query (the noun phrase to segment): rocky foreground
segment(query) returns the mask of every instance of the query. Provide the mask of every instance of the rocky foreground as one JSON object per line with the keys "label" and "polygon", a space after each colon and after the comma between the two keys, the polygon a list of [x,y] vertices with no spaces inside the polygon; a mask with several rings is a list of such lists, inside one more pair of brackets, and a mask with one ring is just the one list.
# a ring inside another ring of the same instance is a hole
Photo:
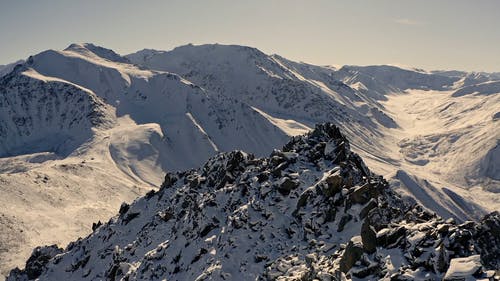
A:
{"label": "rocky foreground", "polygon": [[281,150],[275,150],[268,158],[258,158],[240,151],[220,154],[212,158],[201,168],[184,172],[167,174],[162,187],[129,205],[123,203],[118,215],[105,224],[95,223],[93,234],[69,244],[66,249],[50,246],[36,248],[23,270],[14,269],[7,280],[289,280],[461,280],[469,278],[494,279],[495,270],[500,268],[500,214],[496,212],[489,214],[480,221],[458,224],[452,220],[445,220],[419,206],[407,203],[391,190],[384,179],[370,172],[359,156],[350,151],[349,144],[338,128],[330,124],[323,124],[307,135],[292,138]]}

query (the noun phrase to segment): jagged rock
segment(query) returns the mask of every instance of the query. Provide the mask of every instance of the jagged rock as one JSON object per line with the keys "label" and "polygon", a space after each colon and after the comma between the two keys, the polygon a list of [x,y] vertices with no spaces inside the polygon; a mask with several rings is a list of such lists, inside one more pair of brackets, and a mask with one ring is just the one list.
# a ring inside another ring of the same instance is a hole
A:
{"label": "jagged rock", "polygon": [[327,184],[326,195],[328,196],[332,196],[342,190],[343,180],[339,170],[336,170],[336,171],[330,174],[325,180]]}
{"label": "jagged rock", "polygon": [[287,195],[293,190],[299,186],[300,184],[297,180],[293,180],[287,177],[286,177],[281,180],[280,181],[278,188],[278,190],[281,194],[286,195]]}
{"label": "jagged rock", "polygon": [[309,198],[310,196],[310,192],[304,192],[304,193],[300,195],[299,200],[297,202],[297,209],[301,209],[299,208],[306,206]]}
{"label": "jagged rock", "polygon": [[10,273],[8,280],[15,280],[18,278],[15,274],[25,275],[27,279],[32,280],[37,279],[46,268],[47,263],[53,258],[57,255],[62,253],[63,249],[58,247],[57,245],[48,246],[40,247],[35,248],[30,257],[27,261],[24,270],[15,269],[11,275]]}
{"label": "jagged rock", "polygon": [[392,228],[387,228],[382,230],[377,233],[377,244],[383,247],[395,247],[398,241],[406,235],[406,229],[403,225],[398,227]]}
{"label": "jagged rock", "polygon": [[346,224],[353,219],[353,216],[351,214],[347,214],[343,216],[342,216],[338,225],[337,232],[339,232],[343,231]]}
{"label": "jagged rock", "polygon": [[168,210],[167,208],[167,210],[163,212],[159,212],[159,216],[163,221],[167,222],[174,217],[174,214],[170,207]]}
{"label": "jagged rock", "polygon": [[365,221],[362,225],[361,230],[361,237],[363,245],[364,250],[368,253],[373,253],[376,251],[377,241],[377,234],[374,228],[370,226],[370,225],[366,219]]}
{"label": "jagged rock", "polygon": [[255,257],[255,261],[256,263],[260,263],[260,262],[268,260],[268,256],[264,255],[256,255]]}
{"label": "jagged rock", "polygon": [[353,266],[361,257],[363,253],[363,244],[360,236],[354,236],[349,242],[340,260],[340,268],[339,266],[340,271],[344,272],[345,273],[350,270]]}
{"label": "jagged rock", "polygon": [[96,222],[98,223],[93,223],[92,226],[92,231],[94,231],[103,224],[102,223],[101,221]]}
{"label": "jagged rock", "polygon": [[211,231],[216,228],[217,228],[217,225],[212,223],[210,223],[204,227],[200,232],[200,237],[204,237]]}
{"label": "jagged rock", "polygon": [[374,186],[373,186],[369,183],[365,183],[363,186],[357,187],[354,190],[349,196],[349,200],[356,204],[366,204],[370,199],[375,198],[378,194],[378,192]]}
{"label": "jagged rock", "polygon": [[436,250],[436,256],[434,261],[435,267],[435,271],[438,272],[445,272],[446,270],[449,266],[449,258],[448,253],[444,245],[445,244],[440,244]]}
{"label": "jagged rock", "polygon": [[177,181],[177,176],[174,174],[170,173],[166,173],[165,178],[164,176],[164,181],[161,186],[162,190],[164,188],[168,188],[172,187],[175,182]]}
{"label": "jagged rock", "polygon": [[120,207],[119,211],[119,215],[123,215],[128,212],[128,211],[130,207],[130,205],[124,202],[123,202]]}
{"label": "jagged rock", "polygon": [[376,208],[378,205],[377,200],[374,198],[372,198],[366,205],[361,211],[359,215],[360,219],[364,219],[372,209]]}

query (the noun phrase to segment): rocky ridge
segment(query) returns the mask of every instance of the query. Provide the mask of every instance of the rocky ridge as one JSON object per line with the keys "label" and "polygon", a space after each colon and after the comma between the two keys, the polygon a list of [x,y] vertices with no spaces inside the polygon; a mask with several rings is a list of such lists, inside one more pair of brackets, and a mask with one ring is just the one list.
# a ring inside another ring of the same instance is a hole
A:
{"label": "rocky ridge", "polygon": [[[118,215],[105,224],[98,223],[93,226],[93,233],[72,243],[65,249],[49,246],[35,249],[24,270],[14,269],[8,280],[210,280],[357,280],[361,279],[404,280],[437,280],[449,276],[457,277],[456,264],[471,264],[466,272],[471,276],[494,279],[492,269],[500,268],[500,213],[493,212],[478,222],[457,223],[451,219],[445,220],[419,206],[406,203],[391,189],[383,178],[370,172],[359,156],[351,152],[348,141],[335,126],[327,123],[318,126],[307,135],[294,137],[280,150],[275,150],[269,157],[261,158],[239,151],[219,154],[211,159],[201,168],[166,175],[164,183],[158,191],[153,191],[131,204],[122,204]],[[459,258],[469,258],[465,263]]]}

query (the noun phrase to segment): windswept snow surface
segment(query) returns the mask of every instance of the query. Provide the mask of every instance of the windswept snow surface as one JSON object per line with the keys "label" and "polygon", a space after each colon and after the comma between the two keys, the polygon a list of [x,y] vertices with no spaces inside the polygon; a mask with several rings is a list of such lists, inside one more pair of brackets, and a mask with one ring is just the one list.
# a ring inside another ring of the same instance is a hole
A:
{"label": "windswept snow surface", "polygon": [[0,275],[24,262],[34,246],[55,243],[62,245],[88,233],[93,222],[105,220],[115,213],[122,201],[128,202],[161,184],[165,172],[198,167],[217,152],[239,149],[261,156],[284,144],[288,137],[305,133],[317,123],[328,121],[336,124],[351,141],[352,149],[363,157],[372,170],[387,177],[402,194],[444,217],[454,217],[459,221],[478,218],[489,211],[500,209],[499,126],[500,74],[447,71],[428,72],[391,66],[346,66],[339,68],[294,62],[277,55],[267,55],[254,48],[232,45],[181,46],[171,51],[143,50],[125,57],[93,44],[73,44],[62,51],[48,50],[29,58],[18,67],[0,67],[0,204],[7,207],[0,209]]}

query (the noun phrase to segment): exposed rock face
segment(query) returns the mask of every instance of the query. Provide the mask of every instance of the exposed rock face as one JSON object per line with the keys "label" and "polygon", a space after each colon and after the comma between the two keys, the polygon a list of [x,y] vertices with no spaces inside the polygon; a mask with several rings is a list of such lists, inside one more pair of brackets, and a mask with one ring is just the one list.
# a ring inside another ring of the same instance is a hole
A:
{"label": "exposed rock face", "polygon": [[[362,162],[361,158],[350,151],[348,142],[334,125],[323,124],[307,135],[293,138],[281,151],[276,150],[267,158],[258,158],[240,151],[220,154],[212,158],[200,169],[168,174],[159,192],[151,192],[129,205],[122,205],[118,216],[97,227],[90,236],[72,243],[60,254],[43,263],[39,280],[248,280],[348,280],[358,278],[397,280],[414,280],[424,276],[429,280],[442,278],[455,258],[479,255],[475,264],[485,269],[499,268],[500,262],[500,215],[494,212],[478,223],[470,222],[458,225],[452,220],[446,221],[416,205],[408,205],[390,189],[384,179],[371,173]],[[13,270],[7,280],[24,280],[34,277],[25,270]]]}

